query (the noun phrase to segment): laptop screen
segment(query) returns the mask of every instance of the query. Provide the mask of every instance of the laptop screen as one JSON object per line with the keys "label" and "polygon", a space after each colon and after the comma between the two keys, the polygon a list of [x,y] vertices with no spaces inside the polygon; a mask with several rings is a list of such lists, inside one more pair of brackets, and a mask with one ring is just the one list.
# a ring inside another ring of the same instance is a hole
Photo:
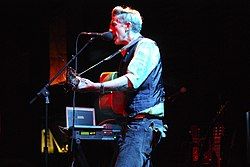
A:
{"label": "laptop screen", "polygon": [[94,126],[96,125],[95,118],[95,110],[94,108],[78,107],[66,107],[66,127],[68,128],[73,126],[73,110],[74,112],[74,127],[89,126]]}

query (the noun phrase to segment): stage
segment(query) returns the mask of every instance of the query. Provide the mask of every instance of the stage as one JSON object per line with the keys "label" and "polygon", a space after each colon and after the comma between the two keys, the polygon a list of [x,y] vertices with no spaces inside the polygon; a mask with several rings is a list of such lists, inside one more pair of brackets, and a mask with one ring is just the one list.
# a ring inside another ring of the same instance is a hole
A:
{"label": "stage", "polygon": [[[194,1],[184,2],[180,0],[160,0],[143,2],[107,1],[93,1],[77,0],[73,1],[59,0],[41,1],[35,2],[27,0],[22,2],[9,1],[3,2],[0,8],[2,24],[1,39],[1,62],[2,80],[1,84],[2,92],[0,119],[0,166],[5,167],[9,166],[44,167],[45,155],[41,151],[41,133],[46,124],[61,148],[68,142],[60,131],[59,126],[66,126],[65,108],[72,105],[73,92],[63,85],[63,77],[55,84],[47,86],[49,93],[49,104],[43,95],[37,96],[38,92],[47,84],[60,67],[75,55],[77,35],[82,32],[106,32],[108,29],[111,9],[117,5],[127,5],[139,9],[143,17],[143,25],[142,34],[156,41],[160,49],[164,62],[164,79],[167,94],[166,95],[165,114],[164,121],[169,127],[167,134],[153,154],[153,162],[155,167],[166,167],[209,166],[224,167],[247,166],[249,158],[247,131],[248,127],[246,114],[250,111],[249,44],[249,23],[250,7],[248,1]],[[81,146],[90,167],[108,167],[113,160],[115,141],[90,140],[92,141],[82,141]],[[78,57],[78,70],[82,72],[119,49],[110,42],[95,39]],[[76,93],[76,106],[96,108],[96,124],[113,117],[112,112],[103,112],[98,109],[98,93],[86,93]],[[69,147],[67,152],[59,153],[54,141],[54,152],[48,155],[48,165],[55,167],[69,167],[72,161],[72,154]],[[102,72],[116,70],[119,64],[120,57],[116,57],[83,74],[85,77],[97,82]],[[88,36],[80,36],[78,43],[78,50],[89,40]]]}

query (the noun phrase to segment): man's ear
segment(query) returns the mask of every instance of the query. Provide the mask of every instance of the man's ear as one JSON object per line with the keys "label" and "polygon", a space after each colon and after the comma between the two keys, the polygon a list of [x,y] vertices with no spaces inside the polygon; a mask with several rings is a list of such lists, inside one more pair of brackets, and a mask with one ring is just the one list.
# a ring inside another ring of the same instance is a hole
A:
{"label": "man's ear", "polygon": [[132,27],[132,23],[130,22],[126,22],[125,24],[126,26],[127,31],[128,30]]}

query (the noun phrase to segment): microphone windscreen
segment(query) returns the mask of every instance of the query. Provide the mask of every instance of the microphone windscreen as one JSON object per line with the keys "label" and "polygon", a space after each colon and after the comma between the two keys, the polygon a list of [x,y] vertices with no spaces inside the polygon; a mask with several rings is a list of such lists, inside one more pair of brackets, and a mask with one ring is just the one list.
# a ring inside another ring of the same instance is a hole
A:
{"label": "microphone windscreen", "polygon": [[101,38],[107,41],[109,41],[113,40],[113,35],[111,31],[107,31],[109,32],[104,32],[101,37],[103,37]]}

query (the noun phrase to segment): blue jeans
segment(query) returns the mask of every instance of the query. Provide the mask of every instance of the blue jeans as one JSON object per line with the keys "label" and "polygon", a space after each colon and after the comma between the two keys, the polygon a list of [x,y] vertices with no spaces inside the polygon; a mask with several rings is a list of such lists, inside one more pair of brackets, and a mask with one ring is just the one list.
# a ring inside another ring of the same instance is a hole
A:
{"label": "blue jeans", "polygon": [[118,142],[118,155],[116,160],[115,167],[150,167],[152,166],[151,161],[151,154],[153,149],[156,144],[158,144],[161,138],[161,135],[156,135],[156,133],[155,128],[160,127],[164,126],[163,125],[162,121],[157,119],[145,119],[147,118],[140,120],[131,121],[126,124],[123,129],[124,133],[119,137]]}

